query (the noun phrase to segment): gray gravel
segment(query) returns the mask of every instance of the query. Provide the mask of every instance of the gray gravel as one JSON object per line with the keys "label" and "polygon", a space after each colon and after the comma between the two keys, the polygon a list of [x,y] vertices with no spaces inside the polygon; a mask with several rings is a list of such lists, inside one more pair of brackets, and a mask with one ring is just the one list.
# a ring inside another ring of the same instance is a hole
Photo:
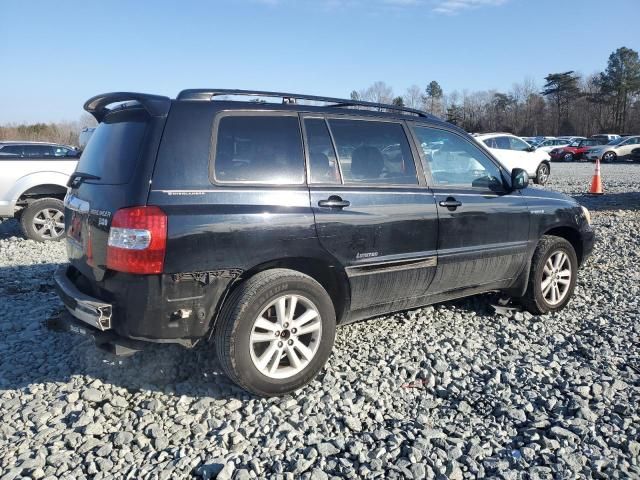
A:
{"label": "gray gravel", "polygon": [[580,275],[575,297],[564,312],[540,317],[517,311],[502,316],[491,311],[492,294],[401,313],[342,328],[338,332],[335,351],[321,377],[293,396],[268,400],[256,399],[235,388],[217,369],[214,351],[200,346],[193,352],[170,346],[154,347],[126,360],[117,359],[96,349],[90,341],[74,335],[47,331],[42,322],[62,307],[52,288],[52,271],[65,260],[63,244],[39,244],[22,239],[14,221],[0,226],[0,478],[172,478],[187,477],[241,479],[273,477],[313,479],[342,478],[615,478],[640,477],[640,320],[639,295],[640,165],[604,165],[605,197],[585,197],[593,167],[585,164],[554,164],[549,188],[566,191],[591,208],[599,239],[595,253]]}

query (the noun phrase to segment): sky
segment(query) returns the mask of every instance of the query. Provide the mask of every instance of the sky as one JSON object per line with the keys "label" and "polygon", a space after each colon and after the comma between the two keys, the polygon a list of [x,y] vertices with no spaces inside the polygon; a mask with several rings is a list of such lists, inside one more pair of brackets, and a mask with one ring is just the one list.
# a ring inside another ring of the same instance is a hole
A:
{"label": "sky", "polygon": [[432,80],[437,80],[446,93],[455,90],[505,90],[531,76],[540,87],[547,73],[574,70],[587,75],[604,69],[609,55],[622,45],[640,51],[640,33],[628,20],[640,18],[640,0],[413,0],[244,0],[174,1],[0,0],[0,124],[26,122],[76,120],[83,114],[82,105],[92,95],[113,91],[135,91],[173,96],[185,88],[234,88],[281,91],[342,97],[382,79],[400,96],[412,83],[424,87]]}

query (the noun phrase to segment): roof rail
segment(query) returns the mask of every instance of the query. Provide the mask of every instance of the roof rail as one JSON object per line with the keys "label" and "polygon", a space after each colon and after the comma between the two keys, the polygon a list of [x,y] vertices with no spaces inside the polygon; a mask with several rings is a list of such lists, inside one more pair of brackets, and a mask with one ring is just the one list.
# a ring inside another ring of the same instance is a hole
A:
{"label": "roof rail", "polygon": [[423,118],[437,119],[437,118],[423,111],[406,107],[365,101],[335,98],[303,94],[263,91],[228,89],[188,89],[180,92],[177,97],[177,100],[213,100],[214,97],[226,95],[249,96],[259,97],[282,98],[284,103],[292,103],[291,99],[314,101],[334,104],[328,106],[335,107],[353,107],[358,106],[363,107],[383,109],[413,114]]}
{"label": "roof rail", "polygon": [[115,103],[126,102],[125,106],[140,105],[152,116],[163,116],[167,115],[170,107],[171,101],[168,97],[140,93],[128,92],[112,92],[94,96],[85,102],[84,109],[95,117],[98,122],[101,122],[107,114],[114,110],[106,108],[110,105]]}

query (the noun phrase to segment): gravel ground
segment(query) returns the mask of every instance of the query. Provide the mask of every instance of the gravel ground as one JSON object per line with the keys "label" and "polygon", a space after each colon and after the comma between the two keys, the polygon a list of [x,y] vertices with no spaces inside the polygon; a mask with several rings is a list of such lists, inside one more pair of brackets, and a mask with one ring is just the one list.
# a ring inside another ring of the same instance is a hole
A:
{"label": "gravel ground", "polygon": [[90,341],[74,335],[47,331],[43,322],[62,307],[52,288],[52,272],[65,258],[62,244],[39,244],[22,239],[14,221],[0,225],[0,435],[0,478],[174,478],[195,476],[205,478],[429,478],[640,478],[640,320],[639,295],[640,165],[607,165],[603,167],[606,196],[585,197],[593,167],[585,164],[553,165],[551,188],[572,194],[591,209],[599,240],[593,257],[581,272],[575,297],[564,312],[540,317],[520,312],[492,313],[492,294],[425,308],[340,328],[334,353],[320,377],[295,395],[267,400],[252,398],[232,385],[217,369],[214,351],[200,346],[193,352],[170,346],[153,347],[123,361],[96,350]]}

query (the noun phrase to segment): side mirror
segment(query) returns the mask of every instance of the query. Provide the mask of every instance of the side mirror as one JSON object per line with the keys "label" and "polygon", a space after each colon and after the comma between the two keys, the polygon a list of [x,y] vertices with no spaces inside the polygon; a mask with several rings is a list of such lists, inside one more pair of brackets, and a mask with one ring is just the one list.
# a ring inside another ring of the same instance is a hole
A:
{"label": "side mirror", "polygon": [[532,145],[531,147],[530,145],[530,147],[525,150],[529,152],[534,152],[536,149],[536,147]]}
{"label": "side mirror", "polygon": [[512,171],[511,178],[512,190],[520,190],[526,188],[529,184],[529,177],[525,169],[518,168],[514,168]]}

